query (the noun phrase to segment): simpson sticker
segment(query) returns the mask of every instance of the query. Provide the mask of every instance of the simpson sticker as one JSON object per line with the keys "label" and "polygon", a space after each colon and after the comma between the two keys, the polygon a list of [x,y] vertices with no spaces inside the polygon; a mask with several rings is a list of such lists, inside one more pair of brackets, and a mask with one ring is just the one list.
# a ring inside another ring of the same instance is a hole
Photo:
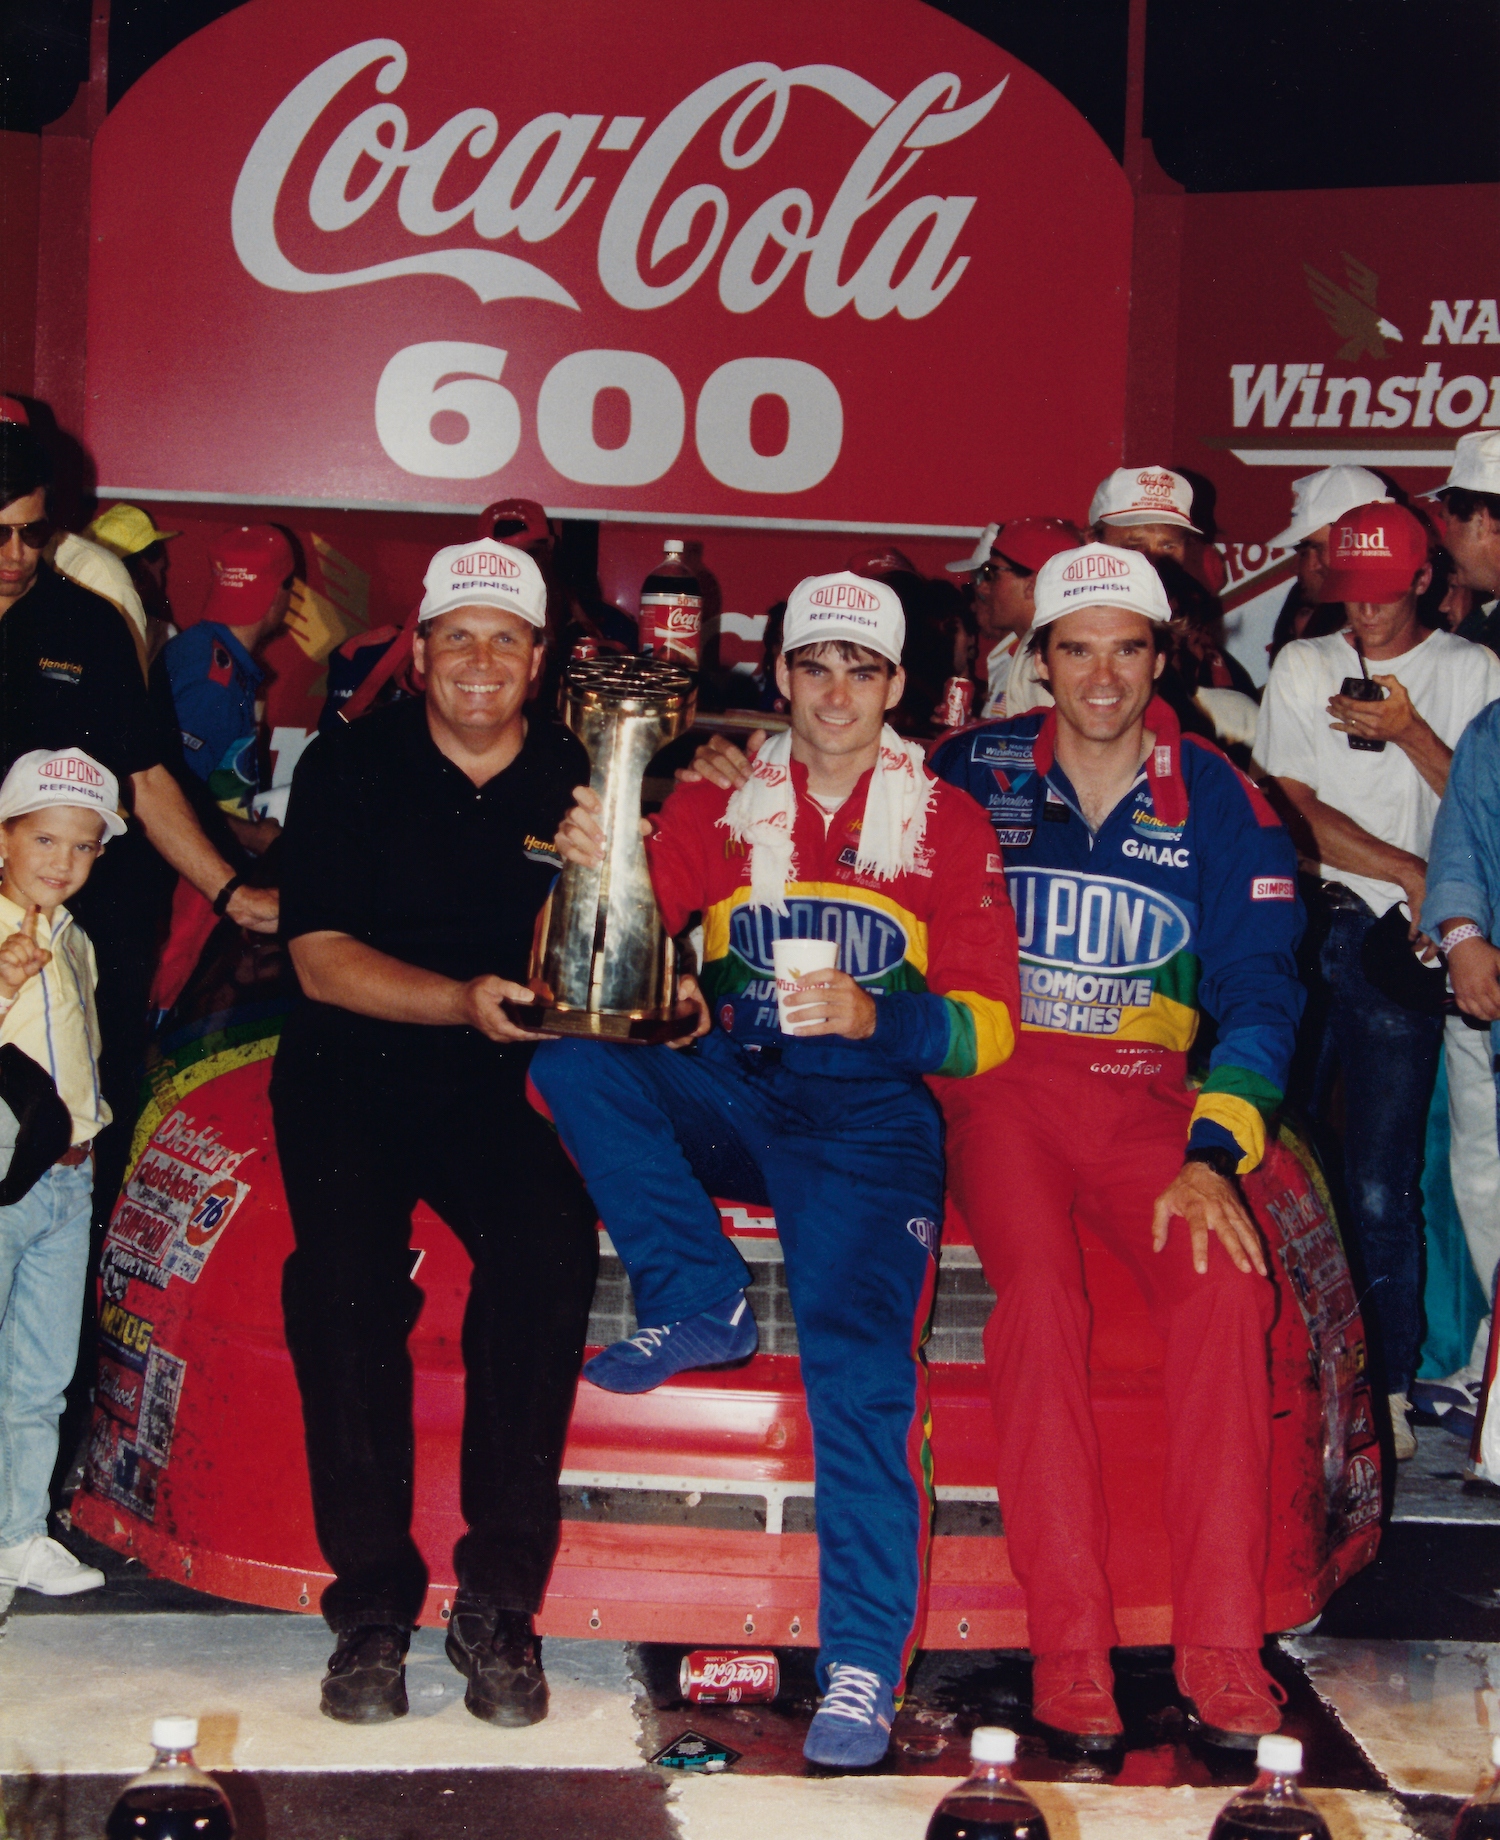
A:
{"label": "simpson sticker", "polygon": [[1252,878],[1250,889],[1250,898],[1255,901],[1275,900],[1280,901],[1292,901],[1295,897],[1295,883],[1291,878],[1269,877]]}
{"label": "simpson sticker", "polygon": [[228,1149],[211,1128],[197,1131],[181,1112],[167,1121],[143,1152],[111,1221],[107,1250],[110,1266],[162,1288],[172,1276],[195,1284],[205,1262],[250,1190],[233,1172],[250,1153]]}

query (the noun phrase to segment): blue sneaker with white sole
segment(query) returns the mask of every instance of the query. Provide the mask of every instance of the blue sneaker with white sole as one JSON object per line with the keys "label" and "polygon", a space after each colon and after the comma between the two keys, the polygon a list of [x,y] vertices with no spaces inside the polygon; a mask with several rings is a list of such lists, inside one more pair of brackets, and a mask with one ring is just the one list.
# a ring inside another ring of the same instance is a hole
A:
{"label": "blue sneaker with white sole", "polygon": [[642,1328],[630,1339],[612,1345],[583,1365],[583,1377],[597,1387],[616,1393],[633,1394],[650,1391],[678,1373],[690,1369],[721,1366],[742,1361],[754,1354],[758,1345],[758,1328],[744,1292],[739,1290],[730,1300],[714,1309],[676,1323]]}
{"label": "blue sneaker with white sole", "polygon": [[887,1752],[894,1713],[894,1688],[872,1671],[850,1664],[833,1663],[829,1665],[829,1686],[806,1737],[803,1753],[806,1760],[830,1768],[863,1768],[878,1763]]}

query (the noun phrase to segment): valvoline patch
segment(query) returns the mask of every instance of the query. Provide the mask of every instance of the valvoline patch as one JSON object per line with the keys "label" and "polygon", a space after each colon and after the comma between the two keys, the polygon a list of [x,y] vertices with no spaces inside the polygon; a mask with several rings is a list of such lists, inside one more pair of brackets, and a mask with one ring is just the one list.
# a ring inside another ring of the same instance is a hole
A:
{"label": "valvoline patch", "polygon": [[789,915],[780,917],[765,907],[741,905],[731,915],[729,933],[731,950],[751,969],[765,976],[774,976],[772,944],[777,937],[835,940],[839,945],[838,967],[859,982],[876,982],[905,960],[909,942],[906,930],[892,915],[857,902],[793,897],[788,899]]}
{"label": "valvoline patch", "polygon": [[1017,922],[1020,951],[1030,961],[1062,967],[1085,967],[1097,971],[1143,971],[1167,962],[1190,944],[1193,925],[1180,904],[1157,890],[1117,878],[1027,866],[1009,869],[1007,879]]}

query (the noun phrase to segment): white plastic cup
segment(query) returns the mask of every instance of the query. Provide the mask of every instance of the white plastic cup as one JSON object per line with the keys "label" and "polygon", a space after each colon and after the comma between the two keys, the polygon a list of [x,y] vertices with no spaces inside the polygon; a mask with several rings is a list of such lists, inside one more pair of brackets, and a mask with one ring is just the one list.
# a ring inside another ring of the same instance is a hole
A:
{"label": "white plastic cup", "polygon": [[835,969],[837,965],[838,946],[836,941],[800,938],[777,938],[773,943],[773,963],[777,992],[779,1026],[783,1032],[795,1035],[801,1031],[789,1021],[788,1002],[799,1008],[810,1001],[809,996],[795,989],[796,980],[810,972]]}

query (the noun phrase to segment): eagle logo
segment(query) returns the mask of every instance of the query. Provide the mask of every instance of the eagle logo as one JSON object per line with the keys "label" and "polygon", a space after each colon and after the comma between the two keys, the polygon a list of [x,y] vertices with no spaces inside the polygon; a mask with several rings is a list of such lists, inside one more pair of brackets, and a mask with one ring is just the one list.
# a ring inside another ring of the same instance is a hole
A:
{"label": "eagle logo", "polygon": [[1386,341],[1402,342],[1402,333],[1388,320],[1379,315],[1376,305],[1377,275],[1347,252],[1341,252],[1348,288],[1342,287],[1306,262],[1303,267],[1313,299],[1335,333],[1345,340],[1337,356],[1350,363],[1366,352],[1377,361],[1386,358]]}

